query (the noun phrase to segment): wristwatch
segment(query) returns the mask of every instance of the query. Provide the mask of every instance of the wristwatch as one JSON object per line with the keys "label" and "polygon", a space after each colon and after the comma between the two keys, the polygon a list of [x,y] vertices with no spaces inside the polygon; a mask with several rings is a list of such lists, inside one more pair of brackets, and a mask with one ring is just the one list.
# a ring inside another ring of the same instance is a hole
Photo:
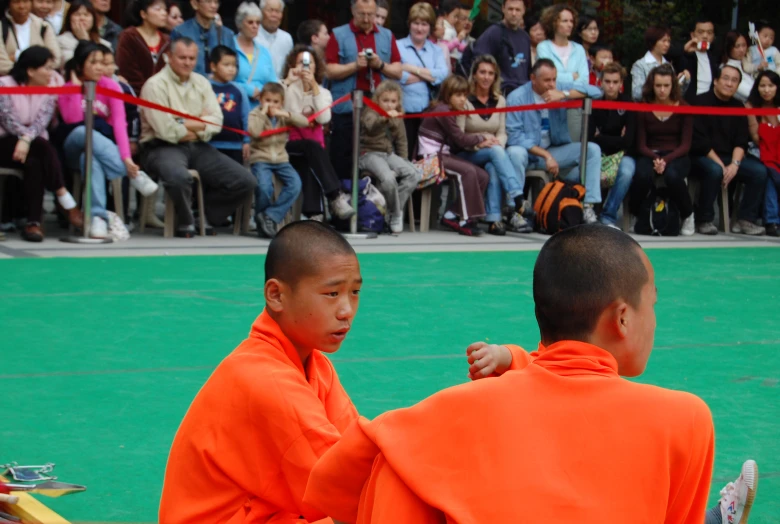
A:
{"label": "wristwatch", "polygon": [[570,90],[563,90],[562,92],[564,95],[565,99],[569,99],[570,97]]}
{"label": "wristwatch", "polygon": [[734,159],[732,163],[738,167],[741,165],[741,161],[735,160]]}

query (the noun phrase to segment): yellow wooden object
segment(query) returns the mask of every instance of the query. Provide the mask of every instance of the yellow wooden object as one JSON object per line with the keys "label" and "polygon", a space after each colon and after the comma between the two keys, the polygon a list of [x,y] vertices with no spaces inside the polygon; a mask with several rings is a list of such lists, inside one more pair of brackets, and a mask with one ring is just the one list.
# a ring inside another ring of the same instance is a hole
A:
{"label": "yellow wooden object", "polygon": [[[18,496],[19,500],[15,505],[0,503],[0,511],[22,518],[25,524],[70,524],[69,522],[46,506],[35,498],[28,494],[23,492],[13,492],[13,496]],[[7,481],[5,477],[0,476],[0,480]]]}

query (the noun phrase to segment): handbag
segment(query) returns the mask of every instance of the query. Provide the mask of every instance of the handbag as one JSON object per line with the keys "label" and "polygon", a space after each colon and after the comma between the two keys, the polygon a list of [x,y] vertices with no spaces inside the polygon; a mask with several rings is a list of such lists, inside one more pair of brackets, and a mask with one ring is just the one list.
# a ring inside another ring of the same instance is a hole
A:
{"label": "handbag", "polygon": [[440,154],[433,154],[414,161],[413,163],[421,173],[421,178],[417,186],[419,190],[439,184],[446,179],[446,174],[443,168]]}
{"label": "handbag", "polygon": [[606,156],[602,155],[601,162],[601,187],[610,188],[614,185],[617,177],[619,165],[625,154],[622,150],[621,152]]}

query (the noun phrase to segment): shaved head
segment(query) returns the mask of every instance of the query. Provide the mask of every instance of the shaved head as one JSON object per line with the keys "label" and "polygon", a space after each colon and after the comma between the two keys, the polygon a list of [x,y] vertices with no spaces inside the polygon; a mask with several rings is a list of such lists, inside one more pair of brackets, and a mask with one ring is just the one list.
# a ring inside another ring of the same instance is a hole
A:
{"label": "shaved head", "polygon": [[356,258],[356,254],[350,243],[332,228],[316,221],[298,221],[290,224],[281,229],[272,241],[269,247],[265,262],[265,281],[276,279],[293,286],[302,278],[308,276],[316,274],[325,267],[323,263],[324,259],[331,256],[351,256]]}
{"label": "shaved head", "polygon": [[637,310],[641,301],[642,289],[650,279],[645,263],[645,257],[639,244],[628,235],[616,229],[601,225],[581,225],[555,234],[546,242],[539,255],[534,268],[533,289],[536,315],[543,343],[547,345],[563,340],[577,340],[587,342],[595,329],[601,314],[614,302],[622,300]]}

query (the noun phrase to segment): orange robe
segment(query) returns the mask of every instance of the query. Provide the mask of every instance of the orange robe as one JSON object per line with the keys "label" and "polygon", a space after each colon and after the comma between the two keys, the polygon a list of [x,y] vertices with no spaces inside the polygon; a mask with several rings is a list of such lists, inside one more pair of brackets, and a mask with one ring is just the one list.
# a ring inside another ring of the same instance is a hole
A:
{"label": "orange robe", "polygon": [[566,341],[540,348],[523,370],[507,372],[499,378],[474,382],[446,389],[410,408],[388,412],[371,422],[361,418],[344,433],[342,440],[321,458],[312,473],[304,500],[339,521],[376,524],[455,522],[460,524],[496,522],[661,523],[701,523],[704,519],[713,465],[714,433],[710,411],[704,402],[692,394],[631,382],[618,376],[616,360],[606,351],[586,343]]}
{"label": "orange robe", "polygon": [[248,338],[221,362],[194,399],[174,439],[167,464],[158,521],[165,524],[218,523],[239,524],[305,522],[325,518],[324,514],[304,504],[302,500],[311,469],[320,456],[335,443],[346,428],[357,419],[357,411],[341,385],[331,362],[322,352],[315,350],[308,359],[306,373],[296,350],[275,321],[265,311],[255,320]]}

